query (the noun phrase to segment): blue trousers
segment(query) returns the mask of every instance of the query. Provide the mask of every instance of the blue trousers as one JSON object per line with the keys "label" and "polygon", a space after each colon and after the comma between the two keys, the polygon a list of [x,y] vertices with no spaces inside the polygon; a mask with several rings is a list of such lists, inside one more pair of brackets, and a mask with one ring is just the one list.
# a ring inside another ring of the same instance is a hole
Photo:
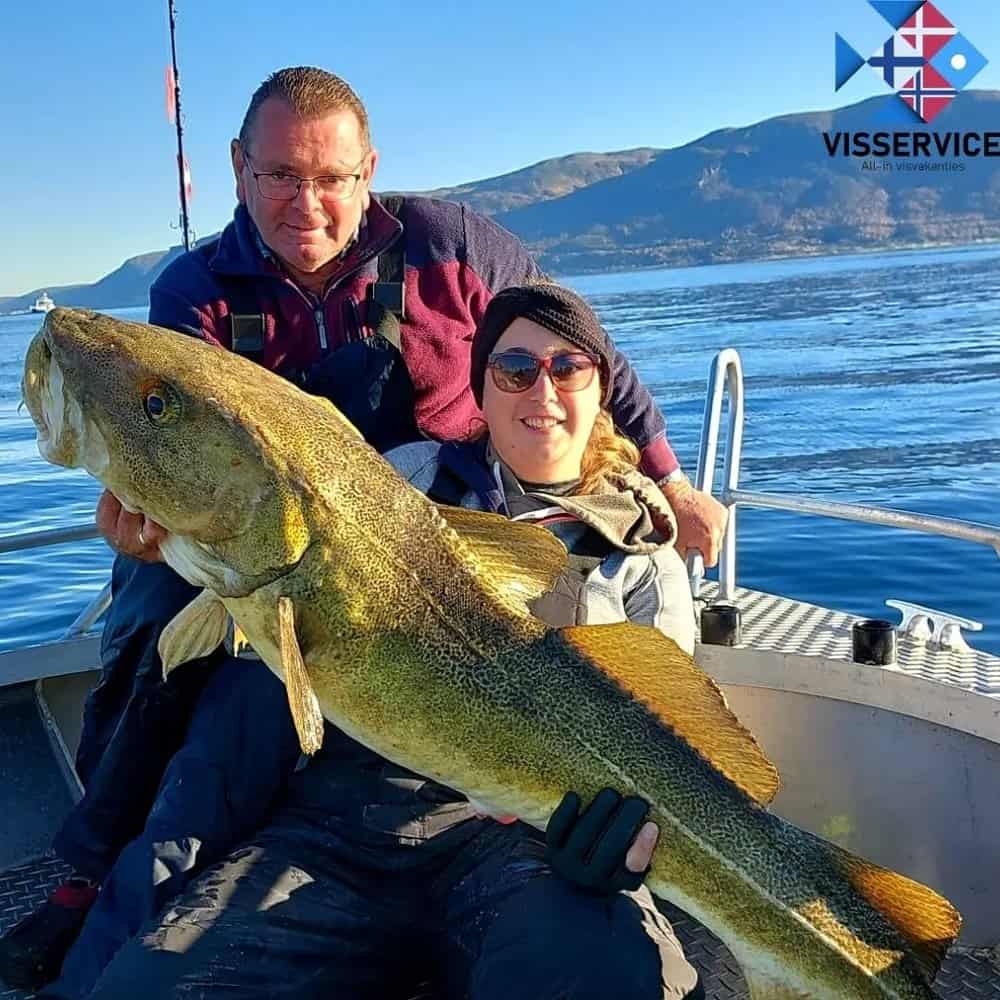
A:
{"label": "blue trousers", "polygon": [[197,661],[179,670],[165,683],[156,646],[162,628],[200,592],[163,564],[146,564],[119,554],[112,569],[112,602],[102,636],[100,681],[86,701],[76,767],[86,792],[69,814],[54,841],[54,851],[81,874],[102,882],[126,844],[142,831],[170,760],[184,742],[194,707],[220,656]]}
{"label": "blue trousers", "polygon": [[350,806],[335,813],[298,803],[284,807],[264,829],[192,883],[183,896],[119,952],[91,995],[94,1000],[132,1000],[140,989],[144,1000],[273,997],[403,1000],[418,995],[452,1000],[509,1000],[510,996],[544,1000],[645,1000],[702,995],[694,969],[686,962],[671,929],[645,889],[604,898],[585,894],[550,873],[539,836],[519,824],[505,827],[488,820],[467,819],[425,840],[370,831],[360,838]]}
{"label": "blue trousers", "polygon": [[[263,664],[227,658],[213,670],[196,706],[181,749],[171,758],[141,832],[123,847],[103,877],[98,897],[64,962],[59,980],[48,988],[46,995],[65,999],[85,997],[119,948],[186,886],[193,877],[265,822],[300,755],[283,686]],[[178,668],[178,672],[200,668],[193,664]]]}

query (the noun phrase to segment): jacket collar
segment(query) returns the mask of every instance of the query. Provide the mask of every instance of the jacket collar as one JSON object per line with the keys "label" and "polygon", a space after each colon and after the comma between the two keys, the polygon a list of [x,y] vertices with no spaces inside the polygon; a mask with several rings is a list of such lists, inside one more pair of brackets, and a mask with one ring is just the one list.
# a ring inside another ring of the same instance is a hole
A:
{"label": "jacket collar", "polygon": [[[485,458],[498,485],[503,491],[506,512],[516,520],[532,520],[555,507],[581,521],[617,548],[630,553],[649,553],[668,540],[654,525],[651,511],[662,513],[654,495],[659,492],[653,483],[637,472],[613,480],[603,479],[596,493],[586,494],[549,493],[538,489],[527,492],[512,470],[504,462],[489,443],[485,453]],[[673,519],[667,506],[667,519]]]}
{"label": "jacket collar", "polygon": [[[632,554],[652,552],[676,536],[674,515],[658,487],[636,470],[613,481],[604,480],[598,493],[587,495],[558,495],[541,492],[526,493],[514,473],[499,459],[487,436],[471,442],[453,442],[442,445],[439,454],[441,464],[477,494],[485,509],[532,521],[532,514],[558,508],[585,524],[617,548]],[[661,524],[669,525],[670,533],[666,537],[653,523],[653,513],[657,514]]]}

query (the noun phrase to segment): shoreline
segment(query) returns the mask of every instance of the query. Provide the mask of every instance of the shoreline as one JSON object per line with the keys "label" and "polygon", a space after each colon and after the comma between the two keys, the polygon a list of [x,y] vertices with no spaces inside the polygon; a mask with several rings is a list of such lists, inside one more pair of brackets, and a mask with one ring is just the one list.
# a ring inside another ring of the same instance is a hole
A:
{"label": "shoreline", "polygon": [[[730,265],[763,264],[786,261],[834,259],[875,256],[881,254],[915,254],[936,250],[982,249],[988,247],[1000,247],[1000,239],[982,239],[962,242],[942,241],[892,244],[875,247],[855,247],[840,249],[818,248],[813,251],[740,256],[731,258],[688,262],[645,264],[605,268],[552,270],[552,276],[564,281],[576,278],[660,271],[687,270],[696,268],[719,267]],[[78,308],[113,309],[140,308],[148,306],[148,297],[144,302],[128,304],[108,304],[80,306]],[[6,311],[0,309],[0,318],[34,315],[29,307]],[[26,298],[22,295],[9,298]],[[28,296],[36,294],[29,291]]]}
{"label": "shoreline", "polygon": [[560,279],[658,271],[686,270],[695,268],[722,267],[729,265],[760,264],[792,260],[839,259],[853,257],[868,257],[883,254],[915,254],[936,250],[949,250],[980,249],[993,246],[1000,247],[1000,239],[983,239],[958,243],[947,241],[916,244],[904,243],[875,247],[860,247],[838,250],[823,248],[814,252],[780,253],[681,263],[670,263],[576,270],[554,270],[552,275]]}

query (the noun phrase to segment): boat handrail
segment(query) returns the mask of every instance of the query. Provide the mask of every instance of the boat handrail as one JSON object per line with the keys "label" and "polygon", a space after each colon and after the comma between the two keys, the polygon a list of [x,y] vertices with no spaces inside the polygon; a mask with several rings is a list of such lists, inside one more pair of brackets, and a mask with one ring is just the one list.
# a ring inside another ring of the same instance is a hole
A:
{"label": "boat handrail", "polygon": [[[728,348],[719,352],[713,360],[709,375],[695,484],[702,491],[712,494],[720,433],[723,400],[728,389],[728,427],[724,453],[723,478],[719,499],[728,508],[729,516],[719,558],[719,600],[731,601],[735,595],[736,569],[737,506],[786,511],[877,524],[989,545],[1000,555],[1000,527],[945,517],[909,512],[869,505],[824,500],[802,496],[739,489],[744,419],[744,391],[741,358],[736,350]],[[697,552],[688,557],[689,578],[693,597],[700,594],[704,571],[703,558]]]}
{"label": "boat handrail", "polygon": [[[0,554],[93,539],[100,536],[95,523],[91,522],[59,528],[0,537]],[[107,582],[95,597],[91,599],[85,607],[61,635],[60,640],[72,639],[83,635],[89,631],[109,606],[111,601],[111,585]]]}
{"label": "boat handrail", "polygon": [[0,555],[16,551],[21,551],[33,548],[86,540],[98,537],[99,533],[93,521],[86,523],[59,528],[4,536],[0,536]]}

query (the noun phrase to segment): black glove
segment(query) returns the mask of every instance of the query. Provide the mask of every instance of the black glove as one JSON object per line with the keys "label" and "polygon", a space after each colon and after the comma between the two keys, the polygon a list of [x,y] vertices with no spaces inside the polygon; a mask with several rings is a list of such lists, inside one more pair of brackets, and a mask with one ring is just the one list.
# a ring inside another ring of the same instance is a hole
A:
{"label": "black glove", "polygon": [[636,873],[625,868],[626,855],[636,835],[646,820],[649,804],[641,798],[632,797],[624,799],[611,788],[603,788],[579,818],[580,797],[574,792],[568,792],[551,816],[546,831],[549,864],[556,873],[578,887],[596,893],[609,895],[621,890],[635,890],[640,887],[648,871]]}

